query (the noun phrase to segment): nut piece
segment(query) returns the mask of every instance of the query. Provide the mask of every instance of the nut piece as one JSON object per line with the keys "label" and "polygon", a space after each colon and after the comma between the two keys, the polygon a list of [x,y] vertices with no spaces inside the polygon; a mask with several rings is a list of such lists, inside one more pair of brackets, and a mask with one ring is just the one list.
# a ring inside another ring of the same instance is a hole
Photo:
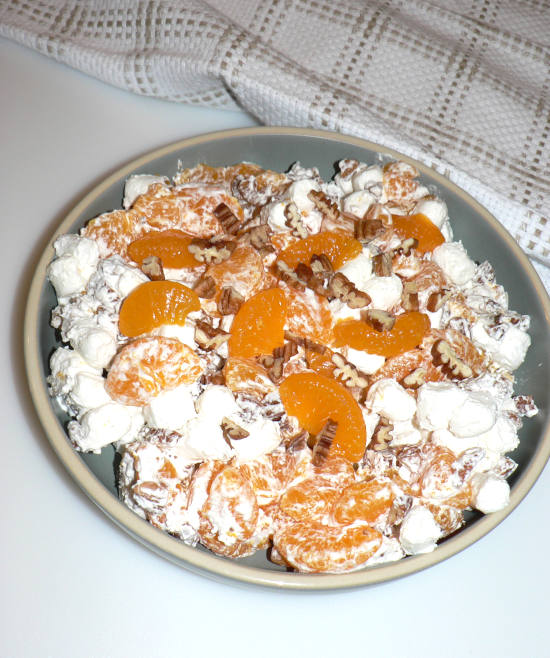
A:
{"label": "nut piece", "polygon": [[300,290],[303,290],[307,286],[307,282],[302,280],[294,270],[285,262],[281,260],[276,260],[275,265],[276,272],[280,279],[287,284]]}
{"label": "nut piece", "polygon": [[293,341],[286,341],[283,346],[274,349],[272,355],[265,355],[260,357],[259,362],[266,367],[269,378],[276,384],[280,382],[283,376],[283,369],[285,363],[298,353],[298,345]]}
{"label": "nut piece", "polygon": [[300,336],[289,331],[285,330],[284,335],[285,339],[292,342],[306,350],[314,351],[320,354],[325,354],[327,347],[319,343],[317,343],[308,338]]}
{"label": "nut piece", "polygon": [[330,260],[326,254],[312,254],[310,261],[310,267],[314,275],[324,280],[329,280],[334,273],[334,269]]}
{"label": "nut piece", "polygon": [[354,284],[341,272],[337,272],[332,278],[328,286],[328,291],[331,296],[336,298],[346,304],[351,308],[363,308],[372,302],[371,297],[365,292],[358,290]]}
{"label": "nut piece", "polygon": [[141,268],[144,274],[148,276],[150,280],[155,281],[165,280],[165,276],[161,260],[158,256],[152,255],[147,257],[142,261]]}
{"label": "nut piece", "polygon": [[206,275],[202,275],[195,283],[193,287],[194,290],[199,297],[205,299],[210,299],[214,297],[216,293],[216,285],[215,281],[212,276]]}
{"label": "nut piece", "polygon": [[418,287],[416,283],[410,281],[403,284],[402,301],[403,308],[407,311],[419,311],[419,302]]}
{"label": "nut piece", "polygon": [[392,440],[391,433],[394,429],[393,425],[386,420],[381,418],[376,426],[368,446],[370,450],[378,451],[382,451],[388,448]]}
{"label": "nut piece", "polygon": [[293,235],[300,238],[305,238],[308,236],[308,232],[303,222],[302,217],[295,203],[291,202],[286,205],[284,211],[284,215],[286,219],[285,225],[291,229],[292,236]]}
{"label": "nut piece", "polygon": [[383,222],[379,219],[370,219],[363,217],[355,222],[354,229],[354,237],[362,243],[369,242],[382,233],[385,229]]}
{"label": "nut piece", "polygon": [[323,192],[315,190],[311,190],[308,194],[308,198],[313,202],[316,208],[325,218],[334,222],[338,222],[341,218],[342,214],[335,202],[334,202]]}
{"label": "nut piece", "polygon": [[472,369],[469,365],[459,358],[449,343],[443,339],[439,339],[432,347],[432,355],[435,365],[440,365],[445,372],[456,379],[464,379],[472,377],[473,373]]}
{"label": "nut piece", "polygon": [[219,221],[225,233],[232,235],[235,235],[239,230],[241,226],[241,222],[231,209],[225,203],[221,203],[214,209],[213,213]]}
{"label": "nut piece", "polygon": [[328,458],[329,452],[335,436],[338,426],[337,422],[329,418],[315,438],[315,443],[313,449],[313,453],[312,462],[314,466],[319,467],[323,465]]}
{"label": "nut piece", "polygon": [[249,436],[251,434],[249,432],[227,417],[223,417],[220,424],[222,430],[223,436],[226,441],[230,445],[229,441],[241,440]]}
{"label": "nut piece", "polygon": [[205,351],[216,350],[225,342],[229,339],[230,334],[227,332],[219,328],[215,328],[207,322],[198,319],[195,323],[194,341]]}
{"label": "nut piece", "polygon": [[398,254],[406,255],[406,256],[410,255],[413,250],[417,248],[419,243],[418,239],[410,237],[403,240],[400,245],[396,250]]}
{"label": "nut piece", "polygon": [[422,367],[418,367],[413,371],[403,378],[400,382],[404,388],[416,389],[423,385],[426,381],[427,370]]}
{"label": "nut piece", "polygon": [[305,449],[308,443],[309,433],[305,430],[301,430],[299,433],[291,437],[287,445],[286,450],[288,453],[293,454],[300,452]]}
{"label": "nut piece", "polygon": [[382,277],[387,277],[391,276],[393,272],[392,261],[392,254],[389,252],[385,252],[377,255],[372,258],[373,269],[373,273],[377,276]]}
{"label": "nut piece", "polygon": [[431,312],[435,312],[439,310],[443,305],[448,297],[449,291],[445,289],[442,289],[437,291],[430,294],[428,298],[426,306],[427,310]]}
{"label": "nut piece", "polygon": [[270,240],[270,230],[267,224],[261,224],[263,225],[256,226],[247,231],[245,235],[250,245],[260,252],[265,253],[274,251],[274,248]]}
{"label": "nut piece", "polygon": [[221,315],[234,315],[239,309],[244,301],[244,297],[234,288],[231,286],[226,286],[222,288],[219,300],[217,306]]}
{"label": "nut piece", "polygon": [[354,365],[349,362],[339,353],[336,352],[331,355],[331,360],[335,367],[333,371],[334,377],[341,380],[347,387],[357,387],[363,389],[367,387],[369,383],[367,377],[357,369]]}
{"label": "nut piece", "polygon": [[189,252],[200,262],[208,264],[216,264],[228,259],[231,255],[236,246],[234,242],[224,241],[212,241],[201,238],[194,238],[191,242],[188,247]]}
{"label": "nut piece", "polygon": [[396,321],[395,317],[386,311],[379,309],[369,309],[361,312],[361,319],[378,332],[391,331]]}

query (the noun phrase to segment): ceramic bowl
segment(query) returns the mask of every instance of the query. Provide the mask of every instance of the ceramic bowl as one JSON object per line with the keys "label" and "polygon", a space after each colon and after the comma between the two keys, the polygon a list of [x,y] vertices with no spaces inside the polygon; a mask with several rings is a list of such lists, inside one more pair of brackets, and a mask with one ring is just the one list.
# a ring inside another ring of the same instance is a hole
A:
{"label": "ceramic bowl", "polygon": [[[92,501],[126,532],[160,555],[190,570],[215,578],[281,588],[315,590],[357,587],[401,577],[433,565],[458,553],[489,532],[514,510],[530,489],[543,469],[550,453],[549,405],[550,337],[549,325],[550,303],[545,290],[527,258],[501,224],[465,192],[431,169],[396,152],[356,138],[305,129],[279,128],[249,128],[203,135],[165,146],[127,164],[95,187],[62,221],[39,262],[30,288],[25,319],[25,356],[30,391],[47,438],[67,470]],[[239,560],[218,557],[201,547],[190,547],[148,524],[119,501],[115,484],[113,447],[107,447],[98,455],[77,453],[69,442],[65,429],[68,418],[49,397],[46,384],[49,356],[59,343],[49,323],[50,313],[56,302],[54,291],[44,275],[53,255],[52,243],[59,234],[76,232],[92,217],[121,206],[124,182],[130,174],[143,173],[174,175],[180,161],[185,168],[203,162],[216,167],[248,160],[270,169],[284,171],[297,160],[305,167],[317,166],[326,181],[335,173],[335,162],[345,157],[372,163],[385,156],[410,162],[421,172],[420,182],[436,189],[447,204],[456,240],[462,240],[473,260],[490,260],[494,267],[498,281],[509,293],[510,307],[520,313],[530,315],[532,344],[525,362],[517,372],[517,390],[533,396],[540,410],[539,415],[526,421],[520,433],[520,446],[511,456],[519,465],[510,479],[511,499],[507,509],[488,515],[471,513],[464,528],[440,543],[434,552],[406,558],[397,562],[363,569],[347,574],[307,574],[291,573],[269,562],[263,553]]]}

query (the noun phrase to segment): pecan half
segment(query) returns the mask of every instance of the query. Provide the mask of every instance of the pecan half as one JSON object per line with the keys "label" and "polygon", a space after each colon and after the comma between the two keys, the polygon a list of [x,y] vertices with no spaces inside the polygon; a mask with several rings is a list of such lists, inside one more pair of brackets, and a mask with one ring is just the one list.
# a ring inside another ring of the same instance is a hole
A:
{"label": "pecan half", "polygon": [[286,205],[284,211],[285,221],[285,225],[291,229],[292,236],[293,235],[300,238],[305,238],[308,236],[308,232],[303,222],[302,217],[295,203],[291,202]]}
{"label": "pecan half", "polygon": [[161,260],[158,256],[152,255],[147,257],[142,261],[141,268],[144,274],[148,276],[150,280],[155,281],[165,280],[165,275]]}
{"label": "pecan half", "polygon": [[209,264],[216,264],[222,262],[230,257],[236,246],[234,242],[226,241],[213,241],[201,238],[194,238],[188,246],[189,251],[199,262]]}
{"label": "pecan half", "polygon": [[448,296],[449,291],[445,289],[441,289],[434,292],[429,295],[426,305],[427,310],[431,312],[436,312],[442,307]]}
{"label": "pecan half", "polygon": [[199,297],[205,299],[210,299],[214,297],[216,293],[216,283],[212,276],[206,275],[202,275],[195,283],[193,287],[194,290]]}
{"label": "pecan half", "polygon": [[459,379],[465,379],[471,377],[473,374],[472,368],[465,362],[459,358],[449,343],[445,339],[440,339],[432,346],[432,355],[435,365],[438,365],[452,377]]}
{"label": "pecan half", "polygon": [[230,334],[227,332],[219,328],[215,328],[207,322],[198,319],[195,323],[194,341],[205,351],[216,350],[225,342],[229,339]]}
{"label": "pecan half", "polygon": [[227,417],[223,417],[220,424],[222,431],[224,439],[229,443],[229,441],[241,440],[249,436],[251,434],[249,432]]}
{"label": "pecan half", "polygon": [[239,230],[241,226],[241,222],[240,220],[231,209],[231,208],[224,203],[220,203],[214,210],[213,213],[220,223],[225,233],[232,235],[235,235]]}
{"label": "pecan half", "polygon": [[330,199],[325,193],[315,190],[311,190],[307,196],[313,203],[318,211],[326,218],[334,222],[338,222],[342,214],[335,202]]}
{"label": "pecan half", "polygon": [[244,297],[234,288],[231,286],[226,286],[222,288],[219,300],[217,305],[219,313],[224,316],[227,315],[234,315],[239,309],[244,301]]}
{"label": "pecan half", "polygon": [[335,421],[329,418],[315,438],[315,444],[313,447],[313,453],[312,462],[314,466],[319,467],[323,465],[326,461],[338,427],[338,422]]}
{"label": "pecan half", "polygon": [[369,309],[362,312],[361,315],[362,320],[378,332],[390,331],[395,324],[396,320],[395,316],[392,315],[386,311],[379,309]]}

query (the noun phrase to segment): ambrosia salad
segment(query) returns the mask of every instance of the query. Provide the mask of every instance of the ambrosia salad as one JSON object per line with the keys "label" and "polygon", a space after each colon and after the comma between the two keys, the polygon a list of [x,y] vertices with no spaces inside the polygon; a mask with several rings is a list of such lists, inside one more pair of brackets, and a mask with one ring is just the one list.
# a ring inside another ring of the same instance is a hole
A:
{"label": "ambrosia salad", "polygon": [[139,516],[188,544],[200,543],[216,554],[236,558],[264,549],[273,562],[301,572],[344,572],[434,550],[438,541],[462,528],[467,509],[488,514],[507,506],[510,491],[507,479],[517,465],[507,454],[516,449],[522,420],[537,413],[532,397],[514,393],[514,371],[522,364],[530,343],[528,318],[509,309],[506,291],[498,284],[489,262],[475,263],[453,233],[445,202],[419,182],[416,168],[402,161],[367,163],[343,159],[333,180],[324,182],[316,169],[295,164],[284,174],[247,163],[215,168],[202,164],[178,170],[174,177],[135,174],[126,181],[122,207],[91,219],[79,233],[58,237],[48,275],[59,300],[50,317],[62,344],[50,357],[49,392],[70,418],[66,431],[77,451],[98,452],[111,443],[121,455],[117,475],[120,498]]}

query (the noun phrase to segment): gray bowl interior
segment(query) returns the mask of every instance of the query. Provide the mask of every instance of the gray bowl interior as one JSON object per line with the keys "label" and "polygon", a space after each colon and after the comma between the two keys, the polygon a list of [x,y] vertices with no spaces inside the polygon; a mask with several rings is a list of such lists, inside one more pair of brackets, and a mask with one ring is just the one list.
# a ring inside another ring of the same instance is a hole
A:
{"label": "gray bowl interior", "polygon": [[[540,410],[539,416],[525,422],[520,434],[520,446],[511,456],[519,465],[510,480],[513,489],[521,490],[512,507],[526,494],[540,472],[548,454],[548,411],[550,399],[548,380],[550,354],[549,301],[535,272],[510,236],[483,208],[447,180],[427,168],[415,163],[420,170],[422,183],[437,190],[448,206],[455,239],[462,240],[472,258],[478,261],[489,260],[496,270],[497,280],[509,293],[510,307],[519,312],[530,315],[532,344],[525,362],[517,372],[517,392],[533,395]],[[381,157],[409,159],[394,152],[338,135],[283,129],[263,132],[260,128],[219,134],[202,140],[190,140],[145,157],[121,169],[99,193],[92,191],[69,223],[63,221],[58,232],[76,232],[90,219],[99,214],[121,206],[125,178],[131,173],[176,174],[179,161],[184,168],[201,162],[217,166],[249,161],[274,170],[284,171],[297,160],[305,167],[317,167],[326,181],[335,173],[335,163],[342,158],[353,158],[370,163],[379,162]],[[56,304],[53,288],[43,281],[37,312],[38,360],[43,380],[47,377],[49,356],[59,344],[59,338],[49,324],[51,310]],[[115,450],[109,446],[99,455],[78,454],[91,473],[113,496],[117,497],[114,466]],[[281,571],[260,553],[239,561],[239,564],[269,571]],[[486,529],[475,533],[474,540],[494,526],[479,515],[472,513],[467,528],[485,522]],[[69,419],[55,403],[49,403],[63,429]],[[420,568],[439,561],[436,549],[434,560],[418,561]],[[460,546],[447,552],[446,558],[469,543],[462,541]],[[355,578],[349,580],[349,585],[369,581]],[[453,542],[457,537],[451,537],[445,542]],[[218,558],[214,565],[224,561]]]}

